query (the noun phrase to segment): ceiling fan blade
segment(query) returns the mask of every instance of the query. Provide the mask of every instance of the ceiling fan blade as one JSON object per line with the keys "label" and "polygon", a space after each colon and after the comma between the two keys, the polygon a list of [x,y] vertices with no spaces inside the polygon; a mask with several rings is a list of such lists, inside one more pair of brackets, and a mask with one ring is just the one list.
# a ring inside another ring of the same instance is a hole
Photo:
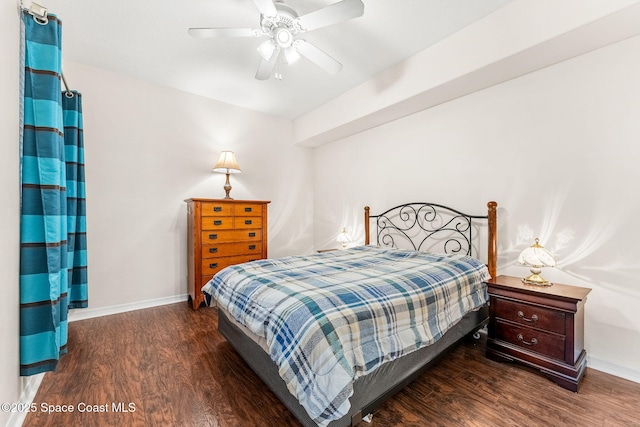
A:
{"label": "ceiling fan blade", "polygon": [[261,57],[261,61],[255,76],[256,79],[261,80],[267,80],[271,75],[276,65],[280,50],[279,48],[276,48],[268,60]]}
{"label": "ceiling fan blade", "polygon": [[362,0],[343,0],[326,7],[299,17],[297,20],[300,26],[304,31],[308,31],[319,28],[331,25],[364,15],[364,5]]}
{"label": "ceiling fan blade", "polygon": [[256,6],[262,15],[269,17],[277,16],[277,12],[278,13],[272,0],[253,0]]}
{"label": "ceiling fan blade", "polygon": [[294,46],[300,54],[316,64],[331,74],[335,74],[341,71],[342,67],[342,64],[310,43],[299,39],[294,42]]}
{"label": "ceiling fan blade", "polygon": [[265,34],[259,29],[243,28],[189,28],[188,33],[192,36],[198,38],[230,37],[259,37]]}

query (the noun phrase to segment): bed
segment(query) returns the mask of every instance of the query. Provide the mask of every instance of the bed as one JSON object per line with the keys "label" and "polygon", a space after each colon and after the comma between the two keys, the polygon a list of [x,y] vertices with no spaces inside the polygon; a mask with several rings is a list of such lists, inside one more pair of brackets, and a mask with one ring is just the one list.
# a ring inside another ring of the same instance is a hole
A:
{"label": "bed", "polygon": [[[373,216],[365,206],[365,245],[344,250],[270,260],[261,260],[229,267],[219,272],[203,289],[208,302],[219,307],[219,331],[304,426],[345,426],[358,424],[386,400],[419,375],[461,339],[483,327],[489,321],[485,280],[496,276],[496,202],[489,202],[487,215],[469,215],[442,205],[430,203],[407,203]],[[478,240],[486,240],[486,264],[475,257],[482,252]],[[373,229],[375,244],[371,244]]]}

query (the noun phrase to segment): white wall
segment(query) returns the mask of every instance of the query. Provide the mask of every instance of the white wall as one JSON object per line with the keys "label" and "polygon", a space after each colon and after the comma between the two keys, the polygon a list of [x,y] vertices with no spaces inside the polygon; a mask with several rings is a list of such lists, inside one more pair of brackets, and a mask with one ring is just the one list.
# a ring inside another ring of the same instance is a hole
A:
{"label": "white wall", "polygon": [[[0,270],[2,274],[2,297],[0,301],[0,347],[4,350],[0,351],[0,402],[17,402],[23,389],[19,375],[19,211],[19,96],[19,72],[20,20],[16,3],[3,1],[0,5],[0,27],[4,28],[0,41],[0,48],[3,58],[0,62],[0,139],[0,168],[3,172],[3,178],[0,182],[0,193],[2,197],[2,207],[0,211],[0,234],[2,241],[0,248]],[[6,425],[11,413],[2,411],[0,415],[0,425]]]}
{"label": "white wall", "polygon": [[559,262],[558,268],[545,270],[545,276],[558,282],[592,288],[586,307],[586,345],[590,366],[640,381],[640,289],[637,284],[640,233],[635,225],[640,209],[637,193],[640,126],[640,37],[635,37],[504,83],[315,149],[315,242],[318,247],[335,246],[334,240],[342,225],[362,237],[362,207],[369,204],[374,212],[406,201],[429,201],[457,207],[468,213],[484,213],[487,200],[499,202],[499,272],[523,276],[527,269],[515,265],[517,254],[539,236],[543,244],[554,252]]}
{"label": "white wall", "polygon": [[[312,210],[312,150],[292,145],[292,125],[289,120],[247,110],[72,62],[64,62],[65,76],[71,87],[82,92],[85,145],[89,271],[89,311],[97,313],[106,308],[134,306],[148,300],[170,300],[187,294],[186,205],[183,200],[192,197],[222,198],[225,175],[210,172],[221,150],[234,149],[243,173],[232,176],[232,196],[236,199],[273,200],[269,207],[269,256],[276,257],[309,252],[313,249]],[[0,220],[3,240],[0,262],[6,284],[1,301],[0,341],[4,350],[0,354],[0,402],[18,402],[24,389],[26,394],[33,392],[31,383],[19,377],[19,168],[19,54],[19,23],[16,6],[4,4],[0,12],[4,28],[0,43],[5,59],[0,67],[2,91],[0,126],[3,141],[0,168],[3,172],[2,188],[3,202]],[[19,422],[3,411],[0,415],[0,425]],[[74,309],[71,318],[84,311]]]}
{"label": "white wall", "polygon": [[[233,149],[244,173],[231,175],[231,196],[237,199],[273,200],[269,207],[269,255],[273,257],[312,251],[312,150],[292,145],[291,121],[255,112],[73,62],[65,62],[63,66],[67,83],[83,94],[87,201],[89,309],[114,306],[161,298],[170,298],[187,293],[186,205],[183,200],[192,197],[224,198],[224,175],[210,172],[222,149]],[[74,314],[82,315],[82,310],[74,310]]]}
{"label": "white wall", "polygon": [[298,145],[315,146],[334,141],[494,85],[633,36],[640,35],[640,1],[636,0],[535,0],[515,0],[482,19],[477,21],[413,56],[355,87],[294,121],[294,139]]}

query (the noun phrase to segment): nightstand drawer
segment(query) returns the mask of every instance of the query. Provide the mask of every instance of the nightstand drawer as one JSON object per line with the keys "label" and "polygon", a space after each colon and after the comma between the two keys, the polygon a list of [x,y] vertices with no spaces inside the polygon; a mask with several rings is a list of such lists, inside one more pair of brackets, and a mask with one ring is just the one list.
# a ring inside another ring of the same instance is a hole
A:
{"label": "nightstand drawer", "polygon": [[511,321],[523,325],[545,330],[559,334],[565,334],[565,314],[562,312],[524,303],[516,302],[497,298],[495,301],[495,317]]}
{"label": "nightstand drawer", "polygon": [[564,359],[565,339],[564,335],[558,335],[527,327],[523,327],[497,319],[495,324],[496,328],[495,331],[496,339],[502,340],[526,349],[530,351],[533,351],[555,359]]}

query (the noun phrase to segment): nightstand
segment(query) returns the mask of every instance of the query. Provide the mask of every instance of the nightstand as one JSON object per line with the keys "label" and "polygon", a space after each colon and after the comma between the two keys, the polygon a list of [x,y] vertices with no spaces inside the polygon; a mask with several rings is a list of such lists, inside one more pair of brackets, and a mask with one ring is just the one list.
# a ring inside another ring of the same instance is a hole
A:
{"label": "nightstand", "polygon": [[499,276],[487,282],[490,301],[490,318],[486,354],[488,358],[499,361],[518,362],[538,370],[559,385],[577,393],[579,383],[586,370],[586,352],[584,348],[584,304],[591,289],[555,283],[551,286],[546,287],[524,284],[519,277]]}

